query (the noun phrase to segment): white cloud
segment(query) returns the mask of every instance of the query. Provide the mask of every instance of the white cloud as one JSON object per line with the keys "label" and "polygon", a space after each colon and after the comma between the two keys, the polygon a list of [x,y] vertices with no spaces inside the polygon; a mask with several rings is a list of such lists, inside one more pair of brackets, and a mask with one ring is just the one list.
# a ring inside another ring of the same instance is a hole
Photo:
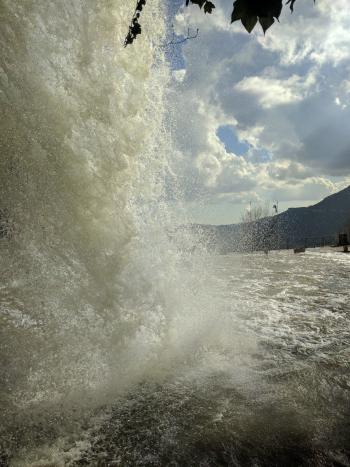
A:
{"label": "white cloud", "polygon": [[173,70],[173,75],[174,79],[178,82],[182,82],[184,80],[186,73],[186,69],[176,69],[178,70]]}
{"label": "white cloud", "polygon": [[268,171],[269,175],[272,179],[286,181],[303,180],[312,176],[312,170],[304,165],[294,161],[278,161],[271,163],[268,167]]}
{"label": "white cloud", "polygon": [[269,109],[276,106],[290,104],[298,102],[305,98],[310,87],[315,84],[315,78],[312,73],[305,78],[297,75],[293,75],[289,78],[285,79],[279,79],[267,76],[254,76],[246,77],[235,85],[235,90],[252,94],[256,96],[259,104],[265,109]]}
{"label": "white cloud", "polygon": [[[249,36],[239,24],[229,25],[230,4],[225,0],[216,0],[216,11],[211,15],[204,15],[197,6],[182,10],[176,17],[175,29],[186,33],[188,26],[200,29],[198,38],[187,42],[183,48],[187,71],[178,71],[177,90],[171,98],[174,120],[174,131],[177,147],[184,156],[174,169],[179,175],[187,200],[200,198],[212,203],[230,199],[237,201],[255,196],[261,199],[283,198],[287,201],[320,199],[350,180],[349,102],[350,98],[350,11],[346,0],[317,0],[315,7],[312,1],[297,2],[293,16],[286,7],[280,24],[274,24],[265,36],[258,30]],[[217,136],[217,128],[230,124],[235,130],[236,137],[250,146],[244,158],[228,152]],[[338,176],[336,184],[333,177]]]}
{"label": "white cloud", "polygon": [[350,13],[348,0],[318,0],[314,5],[312,1],[305,0],[296,5],[294,14],[292,16],[286,8],[281,18],[281,24],[275,24],[264,37],[258,35],[258,40],[264,48],[279,53],[282,65],[288,66],[308,60],[319,65],[329,63],[336,65],[344,61],[348,61],[350,56],[349,44],[350,40],[350,31],[349,27]]}
{"label": "white cloud", "polygon": [[350,101],[350,82],[347,78],[341,82],[337,88],[336,93],[335,101],[336,105],[337,105],[343,109],[344,109],[349,105]]}
{"label": "white cloud", "polygon": [[277,199],[280,201],[294,201],[294,202],[306,200],[319,200],[335,192],[337,187],[330,180],[320,177],[312,177],[302,181],[277,184],[269,189],[273,199]]}

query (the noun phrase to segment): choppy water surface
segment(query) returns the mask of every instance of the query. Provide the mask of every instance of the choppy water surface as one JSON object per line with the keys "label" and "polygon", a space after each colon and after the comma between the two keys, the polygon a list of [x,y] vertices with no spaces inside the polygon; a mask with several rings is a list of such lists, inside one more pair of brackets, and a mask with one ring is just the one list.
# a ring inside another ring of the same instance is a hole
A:
{"label": "choppy water surface", "polygon": [[[95,412],[95,417],[87,421],[87,426],[75,440],[64,437],[32,455],[32,459],[49,459],[56,465],[113,465],[266,466],[277,465],[344,466],[350,464],[350,308],[349,291],[350,257],[333,251],[319,249],[298,256],[290,252],[271,252],[268,257],[262,254],[217,256],[207,258],[206,265],[209,275],[206,280],[215,305],[215,312],[204,302],[205,314],[195,310],[178,337],[185,351],[175,350],[169,337],[171,357],[161,354],[154,358],[155,367],[138,383]],[[190,258],[186,258],[184,270],[188,270]],[[188,341],[184,336],[189,329],[191,333]],[[194,288],[193,296],[199,291]]]}
{"label": "choppy water surface", "polygon": [[216,257],[208,266],[212,275],[213,294],[220,297],[220,305],[202,337],[201,345],[166,380],[147,381],[137,386],[112,407],[110,414],[99,430],[95,431],[92,446],[77,465],[85,465],[99,460],[117,465],[327,465],[350,465],[350,453],[350,293],[349,289],[350,257],[330,250],[314,250],[301,255],[285,252],[270,253],[268,257],[260,254]]}

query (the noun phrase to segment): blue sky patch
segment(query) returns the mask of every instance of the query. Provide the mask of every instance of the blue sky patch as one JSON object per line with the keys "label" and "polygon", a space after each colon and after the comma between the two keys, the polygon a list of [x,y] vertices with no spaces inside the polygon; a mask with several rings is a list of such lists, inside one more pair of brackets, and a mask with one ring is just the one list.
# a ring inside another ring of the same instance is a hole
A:
{"label": "blue sky patch", "polygon": [[231,152],[237,155],[241,156],[247,153],[249,146],[247,143],[242,142],[237,138],[236,133],[233,126],[229,125],[225,125],[218,128],[216,133],[219,138],[223,143],[227,152]]}

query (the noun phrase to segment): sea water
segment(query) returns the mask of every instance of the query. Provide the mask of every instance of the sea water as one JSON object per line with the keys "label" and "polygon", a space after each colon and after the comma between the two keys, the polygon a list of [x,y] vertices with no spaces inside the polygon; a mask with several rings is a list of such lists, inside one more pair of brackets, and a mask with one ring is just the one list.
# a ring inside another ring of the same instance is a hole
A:
{"label": "sea water", "polygon": [[207,286],[215,300],[215,313],[211,314],[210,305],[202,303],[205,313],[192,312],[196,319],[201,318],[191,331],[192,341],[172,371],[148,378],[133,387],[111,406],[107,418],[90,436],[88,447],[76,465],[104,462],[108,465],[249,466],[308,466],[349,465],[350,459],[350,325],[350,292],[349,287],[350,257],[331,249],[315,249],[299,255],[286,251],[240,255],[234,254],[207,258],[206,269],[209,276]]}

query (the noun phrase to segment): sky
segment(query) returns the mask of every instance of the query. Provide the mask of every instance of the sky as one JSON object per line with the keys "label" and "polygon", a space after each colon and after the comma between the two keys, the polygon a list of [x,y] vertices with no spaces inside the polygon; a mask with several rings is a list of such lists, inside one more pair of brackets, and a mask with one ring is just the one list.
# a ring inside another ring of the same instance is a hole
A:
{"label": "sky", "polygon": [[349,0],[298,0],[293,15],[286,6],[279,20],[264,34],[258,26],[251,35],[246,32],[240,22],[229,24],[233,0],[214,0],[216,7],[212,15],[206,15],[195,5],[184,7],[184,1],[172,0],[172,22],[176,35],[186,35],[189,27],[192,33],[199,29],[198,37],[182,45],[168,46],[167,51],[172,67],[172,82],[169,99],[172,110],[172,120],[175,149],[174,168],[186,208],[193,222],[220,224],[238,223],[242,214],[253,202],[274,205],[278,201],[280,211],[293,207],[311,205],[350,184],[350,15]]}

